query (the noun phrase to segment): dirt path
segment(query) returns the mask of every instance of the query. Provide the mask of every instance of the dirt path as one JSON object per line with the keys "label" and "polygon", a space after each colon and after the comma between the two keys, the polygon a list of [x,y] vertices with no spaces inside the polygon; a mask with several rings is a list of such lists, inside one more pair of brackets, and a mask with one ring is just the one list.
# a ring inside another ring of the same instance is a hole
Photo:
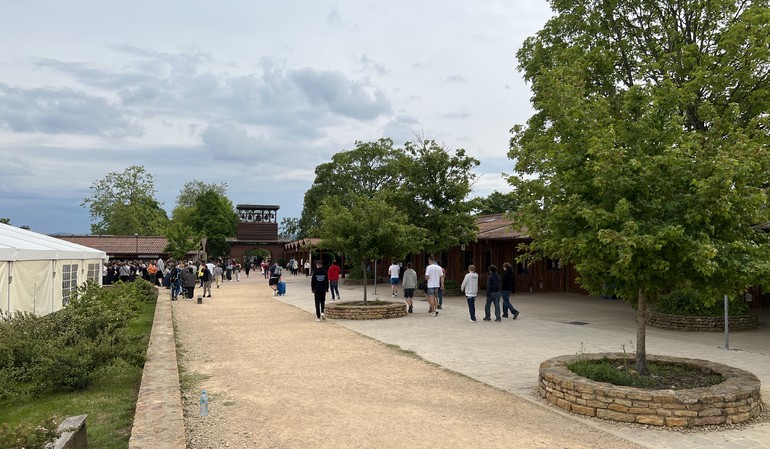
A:
{"label": "dirt path", "polygon": [[188,448],[416,448],[596,448],[631,449],[640,447],[527,402],[516,396],[426,362],[405,352],[352,332],[329,321],[319,323],[308,313],[273,299],[264,279],[252,277],[247,280],[225,284],[200,306],[194,301],[177,301],[173,306],[181,363],[188,374],[205,376],[197,388],[206,388],[211,397],[210,416],[198,417],[198,393],[184,398]]}

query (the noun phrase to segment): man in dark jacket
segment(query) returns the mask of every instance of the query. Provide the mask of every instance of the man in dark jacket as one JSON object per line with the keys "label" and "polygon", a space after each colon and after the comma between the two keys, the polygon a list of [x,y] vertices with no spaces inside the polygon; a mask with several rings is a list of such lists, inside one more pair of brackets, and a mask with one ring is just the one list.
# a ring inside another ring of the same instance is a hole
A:
{"label": "man in dark jacket", "polygon": [[512,265],[508,262],[506,262],[502,265],[503,269],[501,277],[501,296],[503,304],[502,305],[502,317],[508,318],[508,312],[510,311],[514,320],[519,316],[519,310],[515,309],[510,301],[510,297],[515,291],[515,282]]}
{"label": "man in dark jacket", "polygon": [[313,272],[311,280],[311,289],[314,294],[316,314],[316,321],[320,321],[325,320],[324,310],[325,308],[325,296],[329,288],[329,283],[327,271],[323,266],[323,262],[320,260],[316,262],[316,268]]}
{"label": "man in dark jacket", "polygon": [[490,305],[494,303],[496,322],[501,322],[500,305],[500,299],[501,283],[499,275],[497,273],[497,267],[494,265],[490,265],[488,269],[489,271],[489,275],[487,281],[487,298],[485,306],[485,316],[484,321],[491,321],[490,309]]}

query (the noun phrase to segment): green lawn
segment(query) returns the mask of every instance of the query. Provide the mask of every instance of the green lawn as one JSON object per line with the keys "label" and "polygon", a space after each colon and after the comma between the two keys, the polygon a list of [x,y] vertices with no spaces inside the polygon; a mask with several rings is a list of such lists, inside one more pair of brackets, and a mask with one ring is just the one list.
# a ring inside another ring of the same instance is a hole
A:
{"label": "green lawn", "polygon": [[[40,397],[0,402],[0,423],[7,423],[11,429],[21,424],[36,425],[52,417],[56,417],[56,421],[60,422],[68,416],[88,414],[87,424],[89,447],[104,449],[127,449],[133,421],[135,407],[142,376],[142,369],[119,363],[108,367],[100,371],[95,382],[87,390],[71,393],[46,394]],[[149,339],[156,302],[143,303],[141,311],[132,320],[130,326],[131,332]]]}

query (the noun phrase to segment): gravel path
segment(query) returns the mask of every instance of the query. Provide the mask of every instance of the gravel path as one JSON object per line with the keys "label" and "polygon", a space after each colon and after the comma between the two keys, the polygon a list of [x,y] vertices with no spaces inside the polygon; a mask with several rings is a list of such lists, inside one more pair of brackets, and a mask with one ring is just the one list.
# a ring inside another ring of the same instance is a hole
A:
{"label": "gravel path", "polygon": [[[185,374],[199,380],[194,391],[183,398],[188,449],[229,448],[490,448],[503,447],[526,448],[590,448],[637,449],[641,447],[533,404],[515,395],[492,387],[425,361],[406,352],[352,332],[329,321],[315,323],[313,315],[273,299],[264,279],[253,277],[237,282],[226,283],[201,305],[193,301],[181,300],[172,304],[179,355]],[[198,417],[198,394],[204,387],[211,397],[210,416]],[[307,301],[313,301],[308,287]]]}

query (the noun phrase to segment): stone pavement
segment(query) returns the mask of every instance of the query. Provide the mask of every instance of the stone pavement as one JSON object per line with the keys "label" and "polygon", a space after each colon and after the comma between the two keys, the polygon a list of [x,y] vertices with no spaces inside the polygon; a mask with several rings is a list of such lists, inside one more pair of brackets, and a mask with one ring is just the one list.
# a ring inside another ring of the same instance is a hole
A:
{"label": "stone pavement", "polygon": [[[481,294],[476,301],[478,323],[470,323],[465,297],[444,297],[444,306],[437,318],[427,315],[427,302],[416,298],[414,312],[406,318],[386,320],[360,321],[336,320],[337,324],[387,344],[392,344],[414,352],[424,359],[488,384],[518,395],[537,404],[648,448],[705,449],[753,449],[770,448],[770,422],[752,424],[734,430],[689,432],[626,425],[569,414],[547,405],[533,394],[537,385],[539,364],[548,358],[581,352],[623,352],[635,353],[635,311],[624,302],[574,294],[515,294],[511,301],[521,314],[517,320],[508,319],[500,323],[481,321],[485,300]],[[770,310],[760,310],[760,330],[730,333],[729,350],[724,350],[724,333],[689,333],[669,331],[648,327],[646,343],[648,353],[710,360],[750,371],[761,379],[764,402],[770,402]],[[314,319],[314,305],[308,277],[301,276],[287,276],[287,295],[274,298],[309,312],[308,320]],[[389,284],[379,284],[368,288],[368,298],[391,299]],[[339,286],[343,300],[363,299],[363,287]]]}

